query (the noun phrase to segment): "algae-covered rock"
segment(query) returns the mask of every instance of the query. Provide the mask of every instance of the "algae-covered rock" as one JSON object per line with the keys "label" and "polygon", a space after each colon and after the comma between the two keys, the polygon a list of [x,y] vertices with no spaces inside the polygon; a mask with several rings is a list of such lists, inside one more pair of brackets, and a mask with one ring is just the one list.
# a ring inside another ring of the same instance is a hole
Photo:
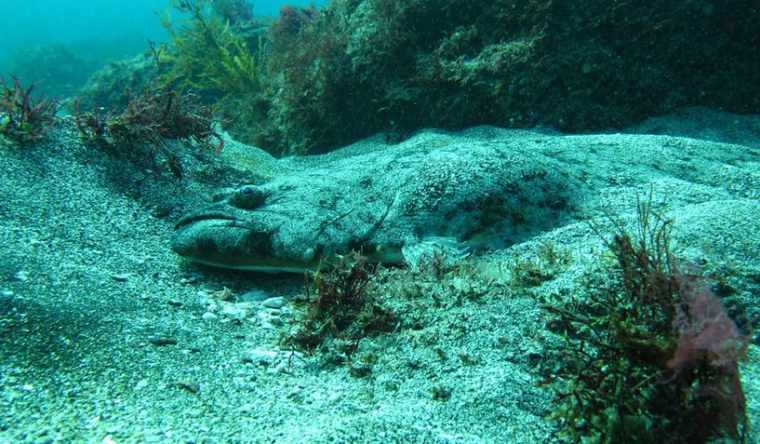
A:
{"label": "algae-covered rock", "polygon": [[272,153],[322,152],[378,131],[393,131],[398,137],[425,126],[457,128],[479,123],[522,127],[542,124],[573,131],[619,128],[678,107],[700,105],[716,107],[735,112],[760,112],[760,20],[760,7],[753,1],[682,0],[669,2],[548,1],[487,0],[334,0],[319,14],[285,8],[272,33],[273,46],[269,117],[257,140]]}
{"label": "algae-covered rock", "polygon": [[9,73],[19,79],[23,84],[30,85],[35,84],[34,88],[36,96],[54,97],[58,98],[67,97],[73,93],[84,84],[90,72],[95,69],[95,63],[87,60],[79,54],[66,46],[59,44],[51,44],[49,45],[39,45],[18,50],[13,58]]}
{"label": "algae-covered rock", "polygon": [[94,73],[78,94],[81,110],[104,108],[113,113],[117,113],[125,109],[131,96],[139,95],[151,85],[159,75],[160,71],[153,56],[147,53],[138,55],[130,59],[114,61]]}

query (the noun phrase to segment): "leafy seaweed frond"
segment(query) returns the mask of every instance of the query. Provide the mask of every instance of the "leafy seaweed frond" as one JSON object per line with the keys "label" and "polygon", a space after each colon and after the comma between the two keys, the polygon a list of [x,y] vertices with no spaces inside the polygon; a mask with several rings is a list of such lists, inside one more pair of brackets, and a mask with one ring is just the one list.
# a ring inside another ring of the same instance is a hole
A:
{"label": "leafy seaweed frond", "polygon": [[183,90],[192,89],[216,98],[238,94],[250,94],[260,92],[262,88],[262,79],[264,64],[262,58],[266,48],[262,38],[249,39],[227,19],[215,12],[209,0],[176,0],[172,3],[177,10],[187,15],[187,19],[178,26],[173,23],[168,12],[161,21],[171,38],[171,46],[168,53],[172,68],[162,79],[165,85],[174,85]]}

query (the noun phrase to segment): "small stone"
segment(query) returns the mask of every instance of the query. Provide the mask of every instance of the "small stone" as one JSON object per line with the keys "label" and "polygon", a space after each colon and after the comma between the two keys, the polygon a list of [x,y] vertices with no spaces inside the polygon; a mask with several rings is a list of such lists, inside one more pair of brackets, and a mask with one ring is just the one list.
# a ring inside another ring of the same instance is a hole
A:
{"label": "small stone", "polygon": [[177,387],[178,387],[187,391],[191,393],[196,394],[200,391],[200,385],[191,381],[180,381],[176,383]]}
{"label": "small stone", "polygon": [[212,321],[218,319],[218,317],[215,313],[211,312],[206,312],[202,315],[202,319],[206,321]]}
{"label": "small stone", "polygon": [[262,304],[264,307],[276,309],[282,308],[285,304],[286,302],[284,298],[282,297],[272,297],[263,301]]}
{"label": "small stone", "polygon": [[248,316],[248,312],[244,306],[240,306],[235,304],[226,304],[222,307],[221,314],[226,317],[235,320],[244,320]]}
{"label": "small stone", "polygon": [[122,273],[118,274],[112,275],[112,278],[118,282],[124,282],[128,280],[130,276],[130,274],[128,273]]}
{"label": "small stone", "polygon": [[253,289],[249,291],[239,296],[238,296],[237,300],[241,302],[246,302],[259,303],[264,301],[270,298],[270,294],[262,290],[258,289]]}
{"label": "small stone", "polygon": [[27,272],[22,270],[14,274],[14,278],[19,281],[24,282],[28,281],[29,280],[29,276]]}
{"label": "small stone", "polygon": [[451,389],[441,386],[434,386],[431,390],[433,400],[440,401],[448,401],[451,397]]}
{"label": "small stone", "polygon": [[149,342],[154,345],[159,346],[176,345],[178,342],[176,338],[170,337],[153,337],[149,339]]}
{"label": "small stone", "polygon": [[260,348],[256,348],[248,351],[243,358],[243,362],[258,364],[263,364],[268,365],[272,363],[277,357],[278,353],[274,351]]}

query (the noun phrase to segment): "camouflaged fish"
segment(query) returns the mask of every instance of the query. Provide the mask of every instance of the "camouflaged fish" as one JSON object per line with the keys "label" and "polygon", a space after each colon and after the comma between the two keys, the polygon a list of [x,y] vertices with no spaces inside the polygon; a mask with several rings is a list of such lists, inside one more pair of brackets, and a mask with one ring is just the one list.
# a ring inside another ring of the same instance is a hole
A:
{"label": "camouflaged fish", "polygon": [[260,185],[248,185],[229,191],[207,209],[184,216],[177,224],[172,244],[174,251],[192,261],[217,267],[268,272],[301,272],[315,269],[321,261],[356,250],[373,261],[386,264],[406,263],[414,267],[426,257],[438,254],[450,258],[460,258],[477,249],[503,246],[534,232],[557,224],[566,203],[563,180],[548,172],[549,159],[541,155],[522,152],[520,145],[432,133],[423,133],[401,144],[366,148],[356,147],[323,156],[311,166],[292,170]]}

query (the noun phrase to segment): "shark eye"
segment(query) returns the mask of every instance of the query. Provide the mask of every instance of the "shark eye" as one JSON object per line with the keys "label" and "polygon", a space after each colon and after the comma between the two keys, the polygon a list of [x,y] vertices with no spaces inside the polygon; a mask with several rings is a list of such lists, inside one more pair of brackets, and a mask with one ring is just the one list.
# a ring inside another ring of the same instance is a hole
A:
{"label": "shark eye", "polygon": [[248,185],[250,186],[245,186],[239,189],[230,196],[229,204],[242,209],[254,209],[263,205],[267,197],[263,190],[257,187]]}

